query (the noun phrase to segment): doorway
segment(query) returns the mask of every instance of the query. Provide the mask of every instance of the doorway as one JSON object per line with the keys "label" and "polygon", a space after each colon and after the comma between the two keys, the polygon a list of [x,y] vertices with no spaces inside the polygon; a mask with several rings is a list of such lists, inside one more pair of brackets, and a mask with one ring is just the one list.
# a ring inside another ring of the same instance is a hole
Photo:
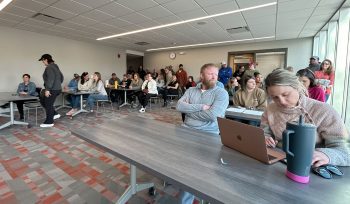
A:
{"label": "doorway", "polygon": [[127,54],[127,73],[133,73],[138,72],[139,67],[142,66],[143,68],[143,56],[131,54]]}

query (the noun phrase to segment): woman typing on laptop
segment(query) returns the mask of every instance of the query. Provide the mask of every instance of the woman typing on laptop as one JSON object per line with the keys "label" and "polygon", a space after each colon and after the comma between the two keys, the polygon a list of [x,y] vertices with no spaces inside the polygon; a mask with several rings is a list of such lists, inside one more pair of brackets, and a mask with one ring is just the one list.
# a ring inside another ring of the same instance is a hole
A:
{"label": "woman typing on laptop", "polygon": [[264,130],[265,134],[265,141],[267,146],[275,147],[282,139],[282,134],[286,127],[286,122],[297,121],[299,116],[303,115],[306,123],[310,123],[316,126],[317,130],[316,143],[316,148],[313,155],[312,164],[316,167],[327,164],[330,164],[342,166],[350,166],[350,151],[348,142],[348,133],[344,124],[337,112],[329,105],[307,97],[307,92],[303,85],[299,82],[298,77],[287,71],[282,69],[276,69],[266,77],[265,82],[266,90],[268,95],[273,101],[273,103],[269,104],[262,117],[261,126]]}

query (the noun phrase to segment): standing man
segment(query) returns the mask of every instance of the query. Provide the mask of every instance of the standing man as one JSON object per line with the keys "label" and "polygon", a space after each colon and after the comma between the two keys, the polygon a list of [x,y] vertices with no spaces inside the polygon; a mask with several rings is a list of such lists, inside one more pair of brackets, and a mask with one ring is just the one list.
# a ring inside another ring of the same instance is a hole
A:
{"label": "standing man", "polygon": [[310,58],[309,65],[308,69],[309,69],[315,73],[315,71],[319,71],[320,69],[319,57],[317,56],[313,56]]}
{"label": "standing man", "polygon": [[183,64],[181,64],[179,65],[179,69],[176,73],[176,76],[179,84],[180,90],[181,88],[181,93],[184,93],[185,92],[185,88],[187,81],[187,73],[183,68]]}
{"label": "standing man", "polygon": [[221,64],[221,69],[219,71],[219,75],[218,73],[219,79],[219,81],[225,86],[228,82],[229,80],[232,76],[232,68],[228,66],[227,65],[225,61],[224,60]]}
{"label": "standing man", "polygon": [[46,67],[44,72],[43,74],[44,88],[45,86],[44,94],[40,99],[42,105],[45,109],[46,113],[46,119],[43,124],[40,125],[40,127],[53,127],[54,125],[54,119],[56,119],[60,118],[60,114],[57,113],[54,108],[54,104],[56,97],[60,94],[62,89],[61,85],[64,79],[63,75],[60,70],[58,66],[54,62],[51,55],[47,54],[43,54],[39,60],[43,62],[43,63]]}
{"label": "standing man", "polygon": [[[219,130],[217,121],[217,117],[224,117],[225,113],[229,103],[229,98],[228,94],[226,90],[217,86],[218,72],[218,68],[214,64],[210,63],[202,66],[200,72],[200,76],[201,82],[196,87],[192,87],[188,89],[185,93],[179,100],[176,107],[178,111],[186,114],[184,122],[184,126],[214,134],[219,136]],[[180,196],[180,203],[192,204],[195,196],[189,193],[181,191]]]}

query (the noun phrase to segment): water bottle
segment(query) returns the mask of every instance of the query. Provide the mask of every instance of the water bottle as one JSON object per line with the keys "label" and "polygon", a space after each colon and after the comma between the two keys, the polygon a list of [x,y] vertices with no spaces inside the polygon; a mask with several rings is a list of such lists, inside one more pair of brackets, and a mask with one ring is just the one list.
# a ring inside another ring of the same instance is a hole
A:
{"label": "water bottle", "polygon": [[301,183],[308,183],[310,176],[309,177],[312,159],[315,147],[316,137],[316,126],[312,125],[313,124],[304,123],[303,116],[299,116],[299,122],[287,122],[286,129],[283,133],[283,150],[286,152],[287,164],[286,176],[292,180]]}

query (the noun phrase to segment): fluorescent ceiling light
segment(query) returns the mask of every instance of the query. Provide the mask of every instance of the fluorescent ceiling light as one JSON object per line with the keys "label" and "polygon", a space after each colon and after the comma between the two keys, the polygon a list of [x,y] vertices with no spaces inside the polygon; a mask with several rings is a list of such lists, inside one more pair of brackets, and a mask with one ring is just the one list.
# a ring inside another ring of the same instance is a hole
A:
{"label": "fluorescent ceiling light", "polygon": [[275,5],[278,3],[276,2],[271,2],[273,3],[269,3],[260,5],[232,11],[220,13],[202,17],[190,19],[172,23],[162,25],[133,31],[127,32],[109,36],[99,38],[96,40],[103,40],[118,37],[133,34],[148,31],[162,28],[169,27],[182,24],[189,23],[194,21],[203,20],[205,19],[217,17],[230,14],[237,13],[250,10],[266,7]]}
{"label": "fluorescent ceiling light", "polygon": [[0,4],[0,11],[4,8],[10,3],[13,1],[11,0],[3,0]]}
{"label": "fluorescent ceiling light", "polygon": [[226,41],[212,42],[208,43],[194,44],[178,46],[168,47],[158,48],[150,49],[145,50],[147,51],[155,51],[160,50],[175,49],[180,48],[193,47],[207,45],[222,44],[226,43],[230,43],[246,41],[257,40],[266,39],[275,38],[275,36],[266,36],[268,37],[252,38],[236,40]]}

